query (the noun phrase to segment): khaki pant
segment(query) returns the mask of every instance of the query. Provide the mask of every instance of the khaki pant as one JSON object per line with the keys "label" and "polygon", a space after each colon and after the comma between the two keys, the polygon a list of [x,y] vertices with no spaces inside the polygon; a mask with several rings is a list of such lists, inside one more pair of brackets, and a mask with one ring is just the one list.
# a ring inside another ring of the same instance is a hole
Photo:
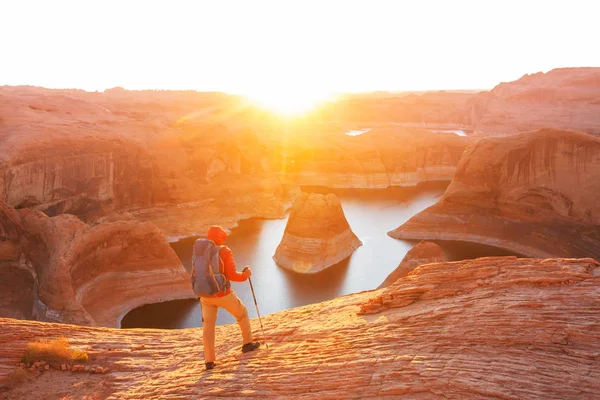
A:
{"label": "khaki pant", "polygon": [[218,311],[219,308],[223,308],[236,318],[243,338],[243,344],[251,342],[252,338],[251,328],[247,310],[245,306],[232,290],[228,295],[221,297],[201,297],[201,301],[203,320],[203,334],[204,354],[205,362],[215,362],[215,356],[214,344],[215,340],[215,329]]}

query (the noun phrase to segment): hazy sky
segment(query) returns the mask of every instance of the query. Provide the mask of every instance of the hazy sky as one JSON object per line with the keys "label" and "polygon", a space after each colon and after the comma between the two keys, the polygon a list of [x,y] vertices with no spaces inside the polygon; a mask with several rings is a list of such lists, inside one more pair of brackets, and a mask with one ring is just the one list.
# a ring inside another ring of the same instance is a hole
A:
{"label": "hazy sky", "polygon": [[462,1],[458,0],[364,1],[263,1],[255,0],[233,1],[109,1],[54,1],[0,0],[0,84],[24,84],[97,90],[118,86],[132,89],[155,88],[211,90],[251,94],[263,90],[293,92],[308,92],[490,88],[502,81],[517,79],[524,74],[570,66],[600,66],[598,1]]}

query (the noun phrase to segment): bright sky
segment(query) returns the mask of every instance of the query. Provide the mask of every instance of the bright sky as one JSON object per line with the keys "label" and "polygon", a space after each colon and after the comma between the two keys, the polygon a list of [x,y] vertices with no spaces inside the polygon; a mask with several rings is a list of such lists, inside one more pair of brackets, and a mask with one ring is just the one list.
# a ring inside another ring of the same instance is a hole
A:
{"label": "bright sky", "polygon": [[307,93],[316,94],[344,91],[454,89],[491,88],[501,81],[515,80],[524,74],[570,66],[600,66],[600,44],[599,1],[563,1],[510,0],[498,1],[428,0],[364,1],[256,0],[168,1],[100,0],[52,1],[0,0],[0,85],[28,84],[56,88],[64,87],[97,90],[118,86],[130,89],[189,89],[249,94],[265,92]]}

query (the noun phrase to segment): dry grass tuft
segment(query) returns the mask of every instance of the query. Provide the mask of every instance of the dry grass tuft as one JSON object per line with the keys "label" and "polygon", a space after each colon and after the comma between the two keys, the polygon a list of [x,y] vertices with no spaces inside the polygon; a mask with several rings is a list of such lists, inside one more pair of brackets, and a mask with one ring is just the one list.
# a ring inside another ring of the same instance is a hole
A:
{"label": "dry grass tuft", "polygon": [[37,361],[44,361],[48,363],[69,363],[74,361],[79,362],[87,362],[88,358],[87,353],[76,349],[72,349],[67,339],[65,337],[52,340],[41,340],[28,343],[26,352],[21,361],[27,364]]}

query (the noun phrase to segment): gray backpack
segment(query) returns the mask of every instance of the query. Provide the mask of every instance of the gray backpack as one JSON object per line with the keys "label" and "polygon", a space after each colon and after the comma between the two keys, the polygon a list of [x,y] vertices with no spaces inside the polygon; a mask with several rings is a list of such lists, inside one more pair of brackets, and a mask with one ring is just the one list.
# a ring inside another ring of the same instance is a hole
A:
{"label": "gray backpack", "polygon": [[211,240],[201,238],[196,240],[193,247],[192,262],[192,272],[190,280],[194,291],[197,296],[213,296],[222,291],[230,288],[230,282],[225,276],[220,267],[221,262],[219,253],[222,246],[218,246]]}

